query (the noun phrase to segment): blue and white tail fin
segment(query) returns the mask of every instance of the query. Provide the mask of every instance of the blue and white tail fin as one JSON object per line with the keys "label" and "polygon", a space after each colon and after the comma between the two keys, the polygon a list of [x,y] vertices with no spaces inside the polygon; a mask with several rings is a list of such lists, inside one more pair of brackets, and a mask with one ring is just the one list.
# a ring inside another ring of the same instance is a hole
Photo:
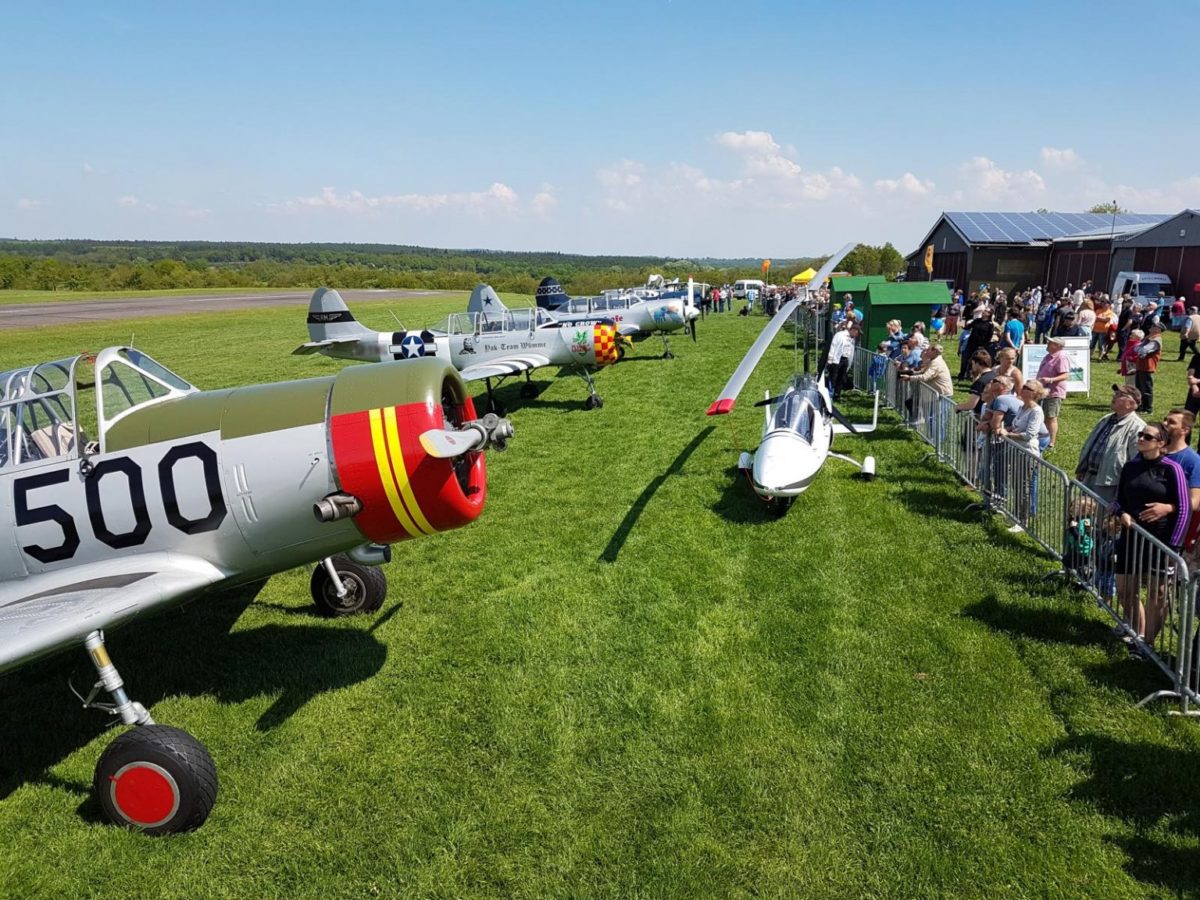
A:
{"label": "blue and white tail fin", "polygon": [[490,285],[481,283],[474,290],[470,297],[467,310],[468,313],[479,313],[496,314],[505,312],[507,308]]}
{"label": "blue and white tail fin", "polygon": [[570,302],[570,298],[566,293],[557,279],[548,276],[543,279],[536,290],[536,305],[542,309],[552,310],[565,306]]}

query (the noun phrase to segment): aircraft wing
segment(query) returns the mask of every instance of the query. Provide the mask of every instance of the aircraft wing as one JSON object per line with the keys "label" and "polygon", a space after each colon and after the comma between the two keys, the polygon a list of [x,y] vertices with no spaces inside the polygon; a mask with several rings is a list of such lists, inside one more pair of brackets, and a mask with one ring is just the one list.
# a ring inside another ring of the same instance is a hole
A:
{"label": "aircraft wing", "polygon": [[484,362],[467,366],[459,371],[461,376],[465,381],[507,376],[544,366],[551,365],[551,360],[543,354],[517,354],[509,356],[496,357]]}
{"label": "aircraft wing", "polygon": [[[793,314],[802,302],[800,297],[785,304],[767,324],[732,375],[719,396],[711,405],[707,411],[707,415],[721,415],[731,412],[739,394],[771,342],[784,324]],[[825,263],[810,282],[819,287],[846,255],[852,251],[857,244],[849,243],[844,246]]]}
{"label": "aircraft wing", "polygon": [[35,576],[4,585],[0,597],[0,672],[15,668],[27,661],[73,644],[81,645],[87,634],[94,630],[114,627],[157,607],[168,605],[225,579],[226,573],[204,560],[176,553],[155,553],[78,566],[57,573]]}
{"label": "aircraft wing", "polygon": [[617,329],[618,333],[623,336],[630,336],[639,333],[641,330],[638,325],[631,323],[621,323]]}
{"label": "aircraft wing", "polygon": [[342,345],[350,345],[359,343],[359,338],[344,338],[340,339],[332,339],[320,341],[308,342],[301,345],[292,351],[292,355],[307,355],[319,352],[325,348]]}

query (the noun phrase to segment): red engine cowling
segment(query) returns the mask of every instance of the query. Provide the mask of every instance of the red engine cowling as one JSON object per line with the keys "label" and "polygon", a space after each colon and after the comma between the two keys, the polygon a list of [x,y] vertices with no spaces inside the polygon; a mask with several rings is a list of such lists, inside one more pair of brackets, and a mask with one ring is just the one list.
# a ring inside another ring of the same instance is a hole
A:
{"label": "red engine cowling", "polygon": [[486,496],[486,468],[484,452],[471,452],[455,459],[436,459],[425,454],[418,437],[426,430],[453,427],[476,417],[473,403],[458,372],[442,360],[418,359],[347,368],[338,374],[332,391],[329,428],[335,478],[341,490],[358,498],[364,507],[353,519],[364,538],[377,543],[392,543],[457,528],[474,520],[482,512]]}

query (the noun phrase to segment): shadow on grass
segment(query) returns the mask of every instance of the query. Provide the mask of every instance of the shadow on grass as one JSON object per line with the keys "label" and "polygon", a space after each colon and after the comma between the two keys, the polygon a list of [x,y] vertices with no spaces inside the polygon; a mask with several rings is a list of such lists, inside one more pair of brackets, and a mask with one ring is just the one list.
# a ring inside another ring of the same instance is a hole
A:
{"label": "shadow on grass", "polygon": [[744,471],[734,465],[725,470],[724,475],[727,480],[727,485],[719,501],[714,505],[713,510],[727,521],[739,524],[765,524],[776,520],[779,516],[771,512],[768,504],[755,493],[749,479]]}
{"label": "shadow on grass", "polygon": [[[386,658],[386,647],[368,631],[328,625],[274,624],[230,634],[230,630],[261,587],[261,583],[203,596],[187,606],[109,634],[108,647],[132,697],[153,711],[154,703],[170,696],[215,696],[221,703],[234,704],[265,695],[279,694],[255,724],[259,732],[278,727],[316,695],[362,681],[379,671]],[[83,711],[66,687],[68,679],[85,695],[96,677],[82,649],[76,653],[65,652],[4,677],[0,716],[11,738],[0,758],[0,800],[26,782],[48,783],[82,793],[90,792],[90,785],[64,781],[46,771],[108,728],[115,720],[98,711]]]}
{"label": "shadow on grass", "polygon": [[668,468],[661,474],[653,478],[634,502],[613,535],[605,549],[598,558],[599,562],[614,563],[629,535],[646,507],[653,498],[657,491],[668,478],[681,472],[688,459],[715,428],[710,425],[702,429],[677,456]]}
{"label": "shadow on grass", "polygon": [[[1126,823],[1134,835],[1105,838],[1126,854],[1125,872],[1145,886],[1191,896],[1200,880],[1200,806],[1194,801],[1200,790],[1200,774],[1195,747],[1180,747],[1145,741],[1133,741],[1096,733],[1092,720],[1074,721],[1069,691],[1053,691],[1049,701],[1070,735],[1044,752],[1054,758],[1082,757],[1084,761],[1071,764],[1087,776],[1068,790],[1067,799]],[[1080,607],[1055,610],[1003,603],[994,593],[965,609],[963,613],[1016,640],[1032,640],[1074,647],[1107,647],[1110,661],[1081,666],[1079,670],[1089,683],[1121,693],[1134,702],[1168,685],[1155,666],[1126,659],[1122,646],[1114,641],[1105,622],[1089,615]],[[1186,726],[1170,740],[1195,744],[1195,739]]]}
{"label": "shadow on grass", "polygon": [[1035,609],[1025,606],[1002,603],[996,595],[990,594],[981,600],[963,609],[963,614],[1007,635],[1019,638],[1059,643],[1075,646],[1095,646],[1101,644],[1111,636],[1106,626],[1099,620],[1072,609]]}
{"label": "shadow on grass", "polygon": [[941,521],[948,520],[963,523],[980,523],[982,511],[975,507],[975,502],[970,495],[964,495],[957,483],[944,479],[929,479],[930,483],[938,486],[924,487],[914,487],[907,477],[899,485],[898,495],[900,501],[908,511],[921,516]]}
{"label": "shadow on grass", "polygon": [[[1195,750],[1122,740],[1106,735],[1072,735],[1055,746],[1054,753],[1080,754],[1088,759],[1089,777],[1069,790],[1070,798],[1129,824],[1137,834],[1109,839],[1126,853],[1125,872],[1145,885],[1167,889],[1181,896],[1193,896],[1200,881],[1200,850],[1194,845],[1200,838],[1200,808],[1195,799],[1200,792],[1200,773]],[[1151,829],[1170,832],[1167,841],[1148,834]],[[1168,841],[1172,836],[1193,846],[1172,846]]]}

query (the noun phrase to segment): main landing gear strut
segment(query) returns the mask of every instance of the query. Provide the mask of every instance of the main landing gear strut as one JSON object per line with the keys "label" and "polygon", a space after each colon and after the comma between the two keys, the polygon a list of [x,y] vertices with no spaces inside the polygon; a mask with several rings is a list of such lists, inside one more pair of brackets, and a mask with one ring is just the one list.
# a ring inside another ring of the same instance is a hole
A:
{"label": "main landing gear strut", "polygon": [[[147,710],[126,695],[123,682],[105,647],[103,632],[93,630],[84,642],[99,678],[82,705],[103,710],[120,717],[124,724],[137,727],[117,737],[101,756],[95,768],[93,788],[104,812],[112,822],[156,836],[192,830],[204,823],[214,806],[219,786],[215,766],[205,747],[188,733],[177,728],[155,724]],[[109,693],[112,703],[95,702],[101,690]]]}

